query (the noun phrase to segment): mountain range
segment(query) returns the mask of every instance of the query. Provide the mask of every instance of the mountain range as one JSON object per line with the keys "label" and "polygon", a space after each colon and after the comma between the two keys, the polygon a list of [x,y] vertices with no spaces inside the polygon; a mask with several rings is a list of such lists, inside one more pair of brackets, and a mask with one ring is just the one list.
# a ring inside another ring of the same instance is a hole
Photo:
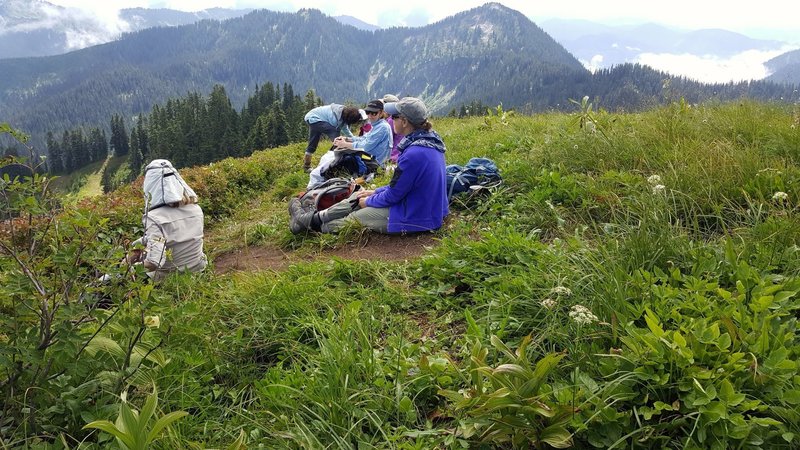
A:
{"label": "mountain range", "polygon": [[174,26],[190,24],[206,19],[223,20],[244,15],[253,9],[235,9],[213,8],[195,12],[186,12],[168,9],[129,8],[120,10],[118,16],[111,18],[98,16],[76,8],[66,8],[41,0],[0,0],[0,59],[57,55],[118,39],[122,34],[154,27]]}
{"label": "mountain range", "polygon": [[[258,85],[290,83],[298,91],[312,90],[325,101],[362,103],[387,93],[420,96],[439,114],[471,101],[535,111],[571,106],[569,100],[589,95],[607,108],[635,108],[651,105],[667,97],[663,91],[668,75],[644,67],[632,66],[590,73],[577,58],[523,14],[494,2],[423,27],[364,30],[308,8],[293,14],[259,10],[223,21],[205,19],[181,26],[148,28],[124,34],[114,41],[48,57],[0,59],[0,119],[36,136],[84,125],[106,125],[112,114],[121,114],[130,121],[138,114],[148,112],[153,105],[190,92],[209,93],[214,85],[223,85],[234,106],[240,108]],[[757,82],[728,86],[709,86],[678,79],[669,85],[671,90],[693,102],[714,96],[723,99],[752,94],[769,99],[792,98],[791,88]],[[152,23],[164,15],[156,10],[152,15],[140,14],[140,23]],[[0,0],[5,8],[23,0]]]}

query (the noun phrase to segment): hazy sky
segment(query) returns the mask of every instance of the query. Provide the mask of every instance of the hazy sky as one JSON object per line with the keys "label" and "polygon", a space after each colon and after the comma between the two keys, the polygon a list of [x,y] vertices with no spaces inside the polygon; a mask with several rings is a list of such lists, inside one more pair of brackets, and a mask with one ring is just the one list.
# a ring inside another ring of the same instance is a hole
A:
{"label": "hazy sky", "polygon": [[[749,51],[727,58],[705,55],[641,53],[637,61],[663,71],[707,82],[724,82],[764,78],[768,73],[762,63],[784,52],[800,47],[800,6],[791,0],[761,0],[757,2],[746,2],[726,0],[674,0],[658,3],[641,0],[500,0],[503,5],[521,12],[535,22],[541,23],[551,18],[580,19],[613,25],[655,23],[674,28],[689,30],[719,28],[741,33],[752,38],[773,39],[791,44],[774,51]],[[350,15],[370,24],[383,27],[400,26],[422,26],[455,14],[485,4],[486,0],[390,0],[386,1],[342,0],[136,0],[47,0],[54,4],[84,9],[100,16],[113,30],[117,23],[117,11],[123,8],[138,7],[161,8],[194,11],[215,7],[238,9],[245,8],[263,8],[277,11],[294,12],[302,8],[316,8],[331,16]],[[602,66],[602,55],[598,55],[591,61],[582,61],[587,68]]]}
{"label": "hazy sky", "polygon": [[[632,23],[653,22],[690,29],[707,28],[721,28],[743,33],[751,37],[775,37],[779,34],[785,39],[800,44],[800,6],[790,0],[761,0],[757,2],[748,2],[725,0],[672,0],[668,2],[654,2],[639,0],[501,0],[502,4],[521,12],[535,21],[554,17],[609,22]],[[338,0],[111,0],[100,2],[96,0],[48,0],[54,4],[106,11],[129,7],[162,7],[187,11],[195,11],[213,7],[238,8],[260,8],[293,12],[301,8],[317,8],[330,15],[351,15],[369,23],[384,27],[401,25],[413,26],[424,25],[454,14],[487,3],[481,0],[392,0],[386,1]]]}

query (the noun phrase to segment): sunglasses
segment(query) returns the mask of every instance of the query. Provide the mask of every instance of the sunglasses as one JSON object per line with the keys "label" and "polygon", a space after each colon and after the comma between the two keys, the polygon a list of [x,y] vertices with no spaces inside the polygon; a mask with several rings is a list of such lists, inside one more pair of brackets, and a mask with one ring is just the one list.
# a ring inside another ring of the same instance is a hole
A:
{"label": "sunglasses", "polygon": [[377,115],[380,113],[376,111],[375,112],[366,111],[367,115]]}
{"label": "sunglasses", "polygon": [[400,114],[394,114],[390,116],[393,118],[391,119],[396,120],[402,117]]}

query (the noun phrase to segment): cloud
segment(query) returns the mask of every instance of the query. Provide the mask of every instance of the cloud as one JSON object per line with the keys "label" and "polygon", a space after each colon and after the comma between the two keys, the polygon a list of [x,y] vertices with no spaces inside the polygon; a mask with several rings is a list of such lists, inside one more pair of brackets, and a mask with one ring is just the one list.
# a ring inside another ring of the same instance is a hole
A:
{"label": "cloud", "polygon": [[764,63],[769,60],[781,54],[794,49],[796,47],[786,47],[779,50],[764,51],[756,50],[750,50],[725,58],[708,55],[643,53],[638,56],[635,62],[649,66],[657,70],[707,83],[722,83],[764,79],[770,74]]}
{"label": "cloud", "polygon": [[59,7],[46,2],[32,3],[31,9],[27,11],[29,19],[16,25],[4,27],[0,34],[11,33],[26,33],[41,30],[51,30],[64,33],[66,41],[66,50],[73,50],[110,41],[130,29],[130,25],[119,19],[118,9],[99,5],[92,11],[78,7]]}

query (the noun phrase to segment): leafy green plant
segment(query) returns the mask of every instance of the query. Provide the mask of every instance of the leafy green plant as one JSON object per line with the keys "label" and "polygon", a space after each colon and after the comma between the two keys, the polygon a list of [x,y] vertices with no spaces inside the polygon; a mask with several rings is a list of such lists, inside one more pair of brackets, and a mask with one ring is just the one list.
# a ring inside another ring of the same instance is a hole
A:
{"label": "leafy green plant", "polygon": [[[33,160],[34,152],[30,147],[28,160],[7,159],[3,161],[27,165],[29,175],[0,180],[0,267],[2,278],[0,285],[0,326],[4,343],[0,348],[0,429],[3,435],[21,441],[47,439],[61,433],[76,435],[84,419],[108,406],[112,397],[105,389],[120,389],[145,363],[135,355],[148,328],[143,321],[150,288],[129,280],[135,270],[127,264],[117,263],[122,259],[121,230],[107,228],[107,222],[94,214],[80,209],[60,210],[58,199],[50,192],[50,178],[39,173],[41,165]],[[103,342],[115,343],[121,350],[119,358],[96,349]],[[98,282],[98,276],[106,272],[114,282],[105,284]],[[3,129],[24,142],[24,136],[8,129]],[[153,344],[147,352],[155,351],[159,344]]]}
{"label": "leafy green plant", "polygon": [[114,423],[107,420],[94,421],[84,426],[84,429],[97,429],[115,437],[120,447],[125,450],[145,450],[150,448],[151,443],[158,439],[163,430],[176,421],[188,415],[186,411],[177,411],[169,413],[157,418],[156,414],[158,403],[158,394],[155,385],[152,393],[148,395],[141,411],[134,410],[127,401],[127,393],[123,392],[120,400],[118,417]]}
{"label": "leafy green plant", "polygon": [[572,407],[556,403],[551,387],[545,381],[566,354],[548,353],[534,363],[527,354],[532,337],[526,336],[514,352],[498,338],[492,335],[491,341],[493,346],[509,361],[493,366],[486,360],[490,352],[477,341],[473,343],[469,365],[464,369],[466,386],[460,391],[443,390],[439,393],[450,400],[455,414],[460,417],[458,431],[459,435],[467,439],[476,439],[482,443],[497,445],[509,444],[514,448],[543,448],[545,444],[557,448],[569,448],[572,444],[572,436],[566,427],[573,413]]}

